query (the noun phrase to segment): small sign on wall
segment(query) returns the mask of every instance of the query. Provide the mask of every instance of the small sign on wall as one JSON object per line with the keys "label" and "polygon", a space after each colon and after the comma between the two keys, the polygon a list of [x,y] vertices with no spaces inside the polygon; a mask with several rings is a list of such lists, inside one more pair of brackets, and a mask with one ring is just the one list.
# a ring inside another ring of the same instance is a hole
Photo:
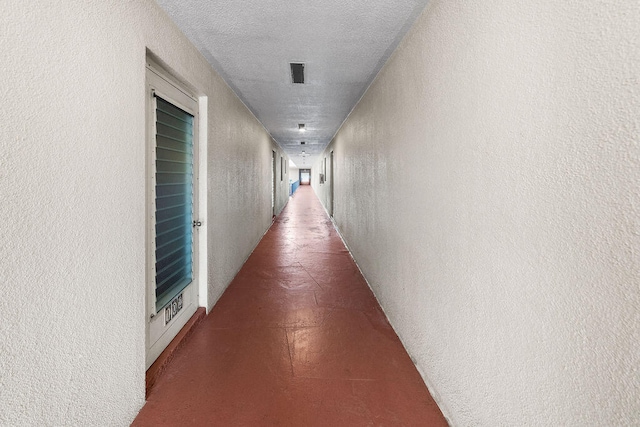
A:
{"label": "small sign on wall", "polygon": [[182,309],[183,305],[183,293],[180,293],[175,299],[171,301],[171,303],[166,306],[164,312],[165,322],[166,326],[178,313]]}

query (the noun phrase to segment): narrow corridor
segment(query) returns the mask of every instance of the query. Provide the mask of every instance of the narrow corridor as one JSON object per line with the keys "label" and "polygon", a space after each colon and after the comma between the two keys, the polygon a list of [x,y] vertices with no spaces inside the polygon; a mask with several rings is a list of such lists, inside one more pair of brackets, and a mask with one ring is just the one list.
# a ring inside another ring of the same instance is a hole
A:
{"label": "narrow corridor", "polygon": [[444,419],[417,371],[343,244],[310,186],[301,186],[206,319],[199,324],[185,346],[181,348],[149,394],[147,402],[134,422],[133,426],[370,426],[447,426]]}

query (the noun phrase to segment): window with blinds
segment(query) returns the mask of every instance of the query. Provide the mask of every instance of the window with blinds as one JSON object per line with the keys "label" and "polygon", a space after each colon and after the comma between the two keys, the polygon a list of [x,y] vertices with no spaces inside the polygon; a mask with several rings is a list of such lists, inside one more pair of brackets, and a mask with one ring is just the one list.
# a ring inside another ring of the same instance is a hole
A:
{"label": "window with blinds", "polygon": [[192,282],[193,275],[193,153],[194,118],[195,117],[156,95],[156,150],[155,171],[156,175],[155,196],[155,256],[156,308],[158,312]]}

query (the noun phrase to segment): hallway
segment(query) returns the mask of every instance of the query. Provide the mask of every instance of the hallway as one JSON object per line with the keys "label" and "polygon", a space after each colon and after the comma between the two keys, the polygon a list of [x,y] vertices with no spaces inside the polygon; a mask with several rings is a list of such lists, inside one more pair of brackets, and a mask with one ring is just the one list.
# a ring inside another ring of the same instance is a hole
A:
{"label": "hallway", "polygon": [[180,349],[152,390],[145,405],[134,422],[134,426],[174,426],[183,425],[206,426],[359,426],[372,425],[397,426],[442,426],[447,424],[410,359],[343,244],[310,186],[301,186],[266,234],[241,270],[205,320],[200,323],[184,347]]}

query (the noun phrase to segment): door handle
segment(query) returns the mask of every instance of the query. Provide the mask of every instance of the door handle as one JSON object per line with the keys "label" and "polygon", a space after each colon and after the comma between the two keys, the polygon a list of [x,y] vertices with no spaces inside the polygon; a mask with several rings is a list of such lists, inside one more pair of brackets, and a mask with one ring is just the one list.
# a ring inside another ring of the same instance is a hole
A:
{"label": "door handle", "polygon": [[193,227],[200,227],[202,224],[202,222],[198,220],[194,220],[193,223]]}

